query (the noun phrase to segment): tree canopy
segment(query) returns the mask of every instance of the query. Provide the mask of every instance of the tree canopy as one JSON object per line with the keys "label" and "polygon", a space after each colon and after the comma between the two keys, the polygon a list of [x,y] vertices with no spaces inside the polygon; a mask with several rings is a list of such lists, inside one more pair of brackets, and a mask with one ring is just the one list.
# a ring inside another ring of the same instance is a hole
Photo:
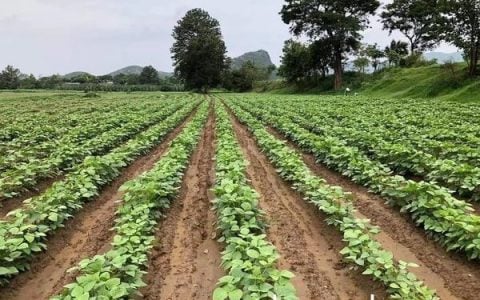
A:
{"label": "tree canopy", "polygon": [[184,81],[186,88],[206,92],[220,83],[222,72],[228,68],[226,53],[226,47],[222,36],[219,22],[202,9],[194,9],[187,12],[185,16],[178,22],[173,31],[172,35],[175,41],[171,49],[175,70],[175,74]]}
{"label": "tree canopy", "polygon": [[159,76],[158,72],[154,67],[150,66],[145,66],[139,76],[139,80],[138,78],[140,84],[158,84],[159,80]]}
{"label": "tree canopy", "polygon": [[343,0],[339,1],[329,0],[287,0],[280,13],[284,22],[290,25],[290,30],[294,35],[299,36],[304,34],[313,41],[322,40],[322,42],[330,44],[334,54],[333,67],[335,74],[335,89],[339,89],[342,85],[343,61],[348,54],[358,48],[361,37],[360,32],[366,28],[368,24],[368,17],[374,14],[376,10],[380,5],[379,1],[375,0]]}
{"label": "tree canopy", "polygon": [[20,83],[20,70],[10,65],[8,65],[0,74],[0,89],[16,89],[19,87]]}
{"label": "tree canopy", "polygon": [[408,40],[410,45],[410,52],[421,52],[432,48],[439,40],[439,20],[440,16],[438,10],[439,0],[395,0],[385,6],[385,11],[381,14],[383,26],[391,33],[396,30],[400,31]]}
{"label": "tree canopy", "polygon": [[477,67],[479,58],[480,44],[480,1],[476,0],[444,0],[443,2],[442,11],[444,19],[441,23],[444,40],[453,44],[464,51],[469,63],[469,73],[472,77],[477,74]]}

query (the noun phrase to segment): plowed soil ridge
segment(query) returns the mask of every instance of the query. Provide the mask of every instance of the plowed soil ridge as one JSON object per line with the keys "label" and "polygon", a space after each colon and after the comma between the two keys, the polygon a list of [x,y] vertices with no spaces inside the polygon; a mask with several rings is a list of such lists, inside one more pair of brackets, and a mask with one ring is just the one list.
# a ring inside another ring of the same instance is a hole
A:
{"label": "plowed soil ridge", "polygon": [[215,124],[213,107],[211,107],[209,118],[201,140],[192,157],[191,162],[186,172],[179,197],[173,203],[165,219],[161,222],[156,233],[157,243],[151,255],[147,274],[145,279],[148,286],[141,291],[145,299],[211,299],[217,280],[225,274],[220,267],[221,261],[221,245],[216,242],[215,215],[211,208],[210,201],[214,198],[209,190],[214,185],[214,160]]}
{"label": "plowed soil ridge", "polygon": [[398,209],[387,205],[384,199],[377,195],[370,193],[367,188],[353,182],[339,173],[316,161],[314,156],[304,152],[278,132],[272,128],[268,128],[269,132],[273,134],[278,138],[285,141],[293,149],[302,154],[304,161],[315,174],[323,178],[332,186],[339,186],[346,192],[351,193],[354,199],[354,205],[358,212],[357,217],[370,219],[372,224],[380,227],[382,233],[376,238],[385,248],[393,253],[395,258],[416,263],[420,267],[410,269],[431,288],[436,289],[441,299],[463,299],[467,300],[478,299],[480,294],[480,287],[478,283],[480,279],[480,263],[473,261],[469,261],[460,254],[447,252],[444,248],[433,240],[428,238],[424,231],[415,225],[407,215],[400,213]]}
{"label": "plowed soil ridge", "polygon": [[344,246],[341,235],[336,229],[328,226],[324,221],[325,216],[321,215],[315,207],[307,202],[284,181],[280,178],[266,156],[260,151],[250,133],[232,116],[236,133],[246,158],[250,161],[247,172],[254,188],[260,195],[260,205],[266,215],[267,223],[269,224],[268,237],[277,248],[281,254],[280,267],[290,270],[295,273],[294,284],[300,299],[370,299],[370,295],[375,295],[377,299],[383,299],[386,295],[383,286],[347,267],[343,262],[339,252]]}
{"label": "plowed soil ridge", "polygon": [[183,123],[167,135],[164,141],[148,154],[136,160],[126,168],[118,178],[102,190],[101,194],[92,201],[86,204],[73,218],[66,222],[65,227],[56,231],[47,240],[47,251],[38,255],[31,264],[31,270],[21,274],[13,279],[8,285],[0,289],[0,299],[18,300],[31,299],[39,300],[46,299],[60,292],[64,286],[75,279],[75,273],[68,273],[67,270],[75,266],[83,259],[108,251],[115,232],[111,230],[114,225],[116,207],[124,194],[118,190],[120,186],[152,168],[155,164],[168,149],[170,142],[177,136],[196,113],[196,108]]}

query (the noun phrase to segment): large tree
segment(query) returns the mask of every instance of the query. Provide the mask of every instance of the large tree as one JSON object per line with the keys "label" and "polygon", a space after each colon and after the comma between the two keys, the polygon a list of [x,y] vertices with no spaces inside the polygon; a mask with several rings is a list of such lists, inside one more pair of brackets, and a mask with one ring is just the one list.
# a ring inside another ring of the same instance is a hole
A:
{"label": "large tree", "polygon": [[291,83],[297,83],[305,79],[309,73],[310,67],[310,51],[308,45],[292,40],[287,40],[284,45],[283,50],[283,55],[281,59],[281,64],[277,73]]}
{"label": "large tree", "polygon": [[445,19],[442,23],[444,39],[463,50],[468,60],[469,66],[469,74],[472,76],[476,75],[477,71],[480,52],[480,0],[444,0],[443,5],[443,15]]}
{"label": "large tree", "polygon": [[439,39],[438,31],[439,23],[439,0],[394,0],[393,2],[386,5],[384,10],[381,15],[384,28],[391,33],[396,30],[400,31],[409,41],[411,53],[424,51],[430,49],[435,46]]}
{"label": "large tree", "polygon": [[0,74],[0,89],[16,89],[19,87],[20,83],[20,70],[15,68],[12,66],[8,65]]}
{"label": "large tree", "polygon": [[202,9],[194,9],[187,12],[185,16],[178,22],[173,31],[173,38],[176,40],[171,50],[173,57],[176,77],[177,76],[184,81],[186,88],[200,91],[207,92],[209,88],[216,86],[221,82],[221,73],[228,68],[226,53],[226,49],[221,32],[219,22]]}
{"label": "large tree", "polygon": [[143,68],[142,71],[139,76],[139,83],[142,84],[158,84],[159,82],[159,76],[158,72],[154,67],[150,66],[147,66]]}
{"label": "large tree", "polygon": [[333,67],[335,75],[335,89],[340,89],[342,85],[343,63],[346,56],[358,47],[361,36],[360,32],[366,28],[368,24],[368,17],[373,14],[380,5],[379,1],[375,0],[287,0],[281,11],[282,20],[289,25],[292,33],[298,36],[305,34],[313,41],[322,40],[329,43],[334,51],[334,56]]}

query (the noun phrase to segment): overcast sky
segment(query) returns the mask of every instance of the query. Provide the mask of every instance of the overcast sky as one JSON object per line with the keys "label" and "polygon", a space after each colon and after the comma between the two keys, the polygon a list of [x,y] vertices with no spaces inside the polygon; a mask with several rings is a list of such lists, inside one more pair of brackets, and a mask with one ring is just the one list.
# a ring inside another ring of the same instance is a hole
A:
{"label": "overcast sky", "polygon": [[[86,71],[98,75],[107,73],[128,65],[152,65],[160,70],[168,71],[172,69],[169,50],[172,44],[171,31],[176,22],[190,9],[198,7],[205,9],[220,22],[230,56],[234,57],[249,51],[264,49],[270,53],[275,64],[279,64],[283,42],[290,37],[287,25],[283,24],[278,14],[284,1],[280,0],[244,0],[240,1],[212,0],[85,0],[78,1],[62,0],[17,0],[15,1],[3,1],[0,13],[0,69],[11,63],[23,72],[38,75],[62,74],[79,70]],[[381,25],[377,22],[378,17],[373,17],[370,29],[365,32],[365,41],[371,43],[376,42],[383,46],[393,38],[386,32],[381,30]],[[442,45],[438,50],[446,52],[456,51],[452,46]],[[392,37],[399,38],[399,34]]]}

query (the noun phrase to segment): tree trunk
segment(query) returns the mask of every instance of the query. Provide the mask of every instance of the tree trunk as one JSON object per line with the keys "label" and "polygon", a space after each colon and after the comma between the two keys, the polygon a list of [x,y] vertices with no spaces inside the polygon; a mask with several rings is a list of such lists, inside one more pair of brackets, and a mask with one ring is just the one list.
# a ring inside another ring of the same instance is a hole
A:
{"label": "tree trunk", "polygon": [[470,56],[469,75],[472,77],[476,75],[477,71],[477,67],[479,51],[479,44],[478,42],[474,44],[473,43],[470,55]]}
{"label": "tree trunk", "polygon": [[342,86],[343,82],[342,81],[343,70],[342,65],[342,54],[340,51],[336,51],[335,56],[334,70],[335,76],[335,81],[334,86],[335,90],[340,90]]}

